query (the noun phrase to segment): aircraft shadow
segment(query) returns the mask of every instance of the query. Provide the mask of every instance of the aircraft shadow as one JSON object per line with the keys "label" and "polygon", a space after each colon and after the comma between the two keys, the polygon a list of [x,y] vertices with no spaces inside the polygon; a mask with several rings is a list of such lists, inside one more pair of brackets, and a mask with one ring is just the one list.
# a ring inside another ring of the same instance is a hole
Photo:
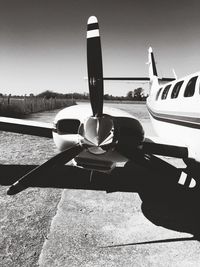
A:
{"label": "aircraft shadow", "polygon": [[[123,168],[116,168],[109,174],[94,172],[91,179],[89,170],[82,169],[70,166],[59,166],[52,168],[46,173],[31,180],[29,187],[41,187],[62,188],[75,189],[98,190],[102,190],[108,192],[137,192],[142,200],[142,204],[141,208],[145,217],[153,223],[160,226],[177,231],[191,233],[199,240],[200,234],[200,220],[199,216],[200,202],[200,191],[198,186],[194,190],[185,188],[177,183],[177,180],[170,176],[170,171],[168,172],[162,173],[162,167],[150,170],[138,164],[132,163],[127,165]],[[4,186],[8,186],[12,184],[27,172],[36,167],[36,165],[0,165],[0,185]]]}

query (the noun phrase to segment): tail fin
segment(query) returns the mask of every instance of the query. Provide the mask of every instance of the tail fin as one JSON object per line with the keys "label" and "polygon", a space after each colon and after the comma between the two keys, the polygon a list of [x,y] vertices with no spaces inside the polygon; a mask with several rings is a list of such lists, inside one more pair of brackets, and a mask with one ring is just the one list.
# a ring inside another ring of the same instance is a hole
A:
{"label": "tail fin", "polygon": [[148,51],[149,63],[148,61],[149,67],[149,75],[150,81],[152,85],[159,85],[158,79],[158,75],[156,67],[155,60],[153,52],[152,47],[149,47]]}

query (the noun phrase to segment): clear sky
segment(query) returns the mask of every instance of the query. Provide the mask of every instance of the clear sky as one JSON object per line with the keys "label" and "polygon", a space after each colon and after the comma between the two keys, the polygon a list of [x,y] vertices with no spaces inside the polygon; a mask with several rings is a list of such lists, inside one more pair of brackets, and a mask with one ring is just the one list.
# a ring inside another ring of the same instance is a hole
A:
{"label": "clear sky", "polygon": [[[0,0],[0,93],[21,94],[38,93],[47,89],[65,93],[72,92],[87,92],[87,81],[83,81],[87,73],[86,64],[86,25],[89,15],[95,15],[99,20],[103,54],[104,76],[147,76],[147,50],[150,45],[154,48],[157,65],[160,75],[167,76],[172,76],[171,68],[174,68],[178,77],[200,70],[200,1],[194,0],[167,0],[150,0],[110,0],[104,1],[87,0]],[[116,95],[126,95],[127,91],[140,85],[126,83],[106,82],[105,87],[105,93]]]}

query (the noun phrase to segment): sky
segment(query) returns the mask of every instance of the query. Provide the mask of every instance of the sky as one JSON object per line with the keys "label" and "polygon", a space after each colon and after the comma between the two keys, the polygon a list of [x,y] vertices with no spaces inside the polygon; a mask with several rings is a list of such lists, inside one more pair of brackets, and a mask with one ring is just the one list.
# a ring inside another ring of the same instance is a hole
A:
{"label": "sky", "polygon": [[[173,77],[172,69],[174,68],[178,78],[200,70],[200,1],[194,0],[158,1],[160,0],[109,0],[105,1],[87,0],[0,0],[0,93],[9,94],[37,94],[45,90],[50,90],[62,93],[82,92],[88,92],[87,81],[83,79],[87,74],[86,49],[86,26],[88,17],[92,15],[97,16],[99,22],[102,46],[104,76],[148,76],[147,57],[147,48],[152,45],[154,51],[159,75]],[[126,95],[128,91],[142,85],[122,82],[105,82],[104,92],[113,95]]]}

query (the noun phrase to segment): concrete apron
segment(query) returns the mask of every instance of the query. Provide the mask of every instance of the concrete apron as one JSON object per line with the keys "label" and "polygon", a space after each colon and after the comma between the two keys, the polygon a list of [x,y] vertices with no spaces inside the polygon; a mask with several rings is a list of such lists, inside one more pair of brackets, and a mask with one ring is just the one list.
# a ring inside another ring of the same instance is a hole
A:
{"label": "concrete apron", "polygon": [[[190,234],[176,232],[156,226],[146,219],[143,215],[140,208],[141,201],[137,193],[115,193],[107,194],[103,192],[79,190],[72,190],[64,189],[56,214],[52,221],[49,234],[44,244],[39,260],[39,267],[72,266],[156,266],[200,266],[199,246],[199,241],[180,241],[177,239],[191,237]],[[171,240],[176,238],[178,242],[165,242],[165,240]],[[147,244],[141,244],[149,241],[160,241]]]}

